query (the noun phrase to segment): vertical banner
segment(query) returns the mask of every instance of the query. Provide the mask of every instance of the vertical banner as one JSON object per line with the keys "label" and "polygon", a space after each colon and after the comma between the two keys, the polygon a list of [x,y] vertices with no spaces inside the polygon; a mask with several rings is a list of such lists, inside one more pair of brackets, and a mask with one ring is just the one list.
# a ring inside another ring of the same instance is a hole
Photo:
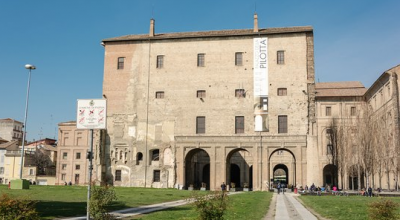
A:
{"label": "vertical banner", "polygon": [[255,131],[268,131],[269,127],[268,124],[268,108],[269,104],[268,95],[269,86],[268,73],[268,38],[265,37],[253,38],[253,49],[254,55],[253,59],[254,61],[253,65],[254,89],[254,103],[255,125]]}
{"label": "vertical banner", "polygon": [[255,38],[253,39],[254,51],[254,66],[253,64],[254,70],[253,72],[254,76],[254,96],[262,97],[263,96],[268,96],[268,38]]}

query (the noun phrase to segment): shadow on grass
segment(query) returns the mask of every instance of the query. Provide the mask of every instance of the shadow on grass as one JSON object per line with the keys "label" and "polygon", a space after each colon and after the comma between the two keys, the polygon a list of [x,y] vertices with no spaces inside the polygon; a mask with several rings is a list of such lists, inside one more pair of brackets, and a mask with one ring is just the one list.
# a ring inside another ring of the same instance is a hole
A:
{"label": "shadow on grass", "polygon": [[[84,216],[86,215],[86,211],[87,203],[85,202],[69,202],[49,201],[39,201],[36,205],[36,209],[42,219],[52,219],[68,217]],[[109,208],[110,211],[124,209],[129,208],[131,208],[126,206],[121,202],[114,202]]]}

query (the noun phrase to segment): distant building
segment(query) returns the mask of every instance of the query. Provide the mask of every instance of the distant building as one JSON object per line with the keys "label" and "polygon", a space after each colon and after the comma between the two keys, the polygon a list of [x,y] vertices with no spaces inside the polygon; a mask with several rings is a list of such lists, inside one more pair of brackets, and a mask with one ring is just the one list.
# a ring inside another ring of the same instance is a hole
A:
{"label": "distant building", "polygon": [[[88,164],[87,153],[90,147],[90,139],[89,130],[80,130],[76,128],[76,122],[74,121],[58,123],[58,143],[57,147],[58,151],[57,172],[56,185],[63,185],[70,182],[75,185],[84,185],[88,184]],[[96,153],[95,155],[92,181],[100,180],[101,169],[102,169],[100,165],[95,163],[95,160],[100,161]],[[100,145],[99,140],[99,131],[94,131],[94,136],[93,147],[95,152],[100,152],[99,147]]]}
{"label": "distant building", "polygon": [[[6,166],[5,168],[6,162],[6,157],[5,155],[8,149],[9,150],[18,149],[18,141],[14,140],[16,141],[5,142],[1,143],[0,146],[0,184],[7,184],[9,180],[8,178],[9,172],[9,170],[6,171]],[[7,176],[7,178],[4,177]]]}
{"label": "distant building", "polygon": [[[39,144],[40,143],[46,143],[45,139],[41,140],[41,142],[38,142],[34,145],[27,145],[25,149],[24,160],[24,166],[22,170],[22,178],[29,180],[32,184],[45,185],[55,185],[57,153],[56,147],[51,145]],[[18,141],[13,141],[0,145],[0,166],[2,166],[4,171],[3,179],[3,183],[7,184],[11,180],[20,178],[20,170],[21,150],[21,146],[18,145]],[[1,165],[1,161],[4,161],[3,166]],[[52,141],[47,142],[52,143]],[[46,139],[49,140],[53,139]],[[1,173],[0,176],[1,179]]]}
{"label": "distant building", "polygon": [[7,119],[0,119],[0,138],[10,141],[17,140],[21,142],[22,141],[23,129],[23,123],[10,118],[5,118]]}

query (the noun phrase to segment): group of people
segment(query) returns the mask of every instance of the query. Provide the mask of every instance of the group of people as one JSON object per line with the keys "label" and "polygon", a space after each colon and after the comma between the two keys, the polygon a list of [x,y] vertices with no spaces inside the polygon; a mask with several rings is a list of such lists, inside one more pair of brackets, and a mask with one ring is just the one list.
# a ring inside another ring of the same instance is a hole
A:
{"label": "group of people", "polygon": [[372,191],[373,191],[371,187],[367,187],[369,188],[366,190],[364,188],[360,191],[360,195],[364,196],[371,197],[373,196]]}
{"label": "group of people", "polygon": [[69,183],[65,182],[64,184],[65,186],[68,185],[72,185],[72,182],[70,180]]}

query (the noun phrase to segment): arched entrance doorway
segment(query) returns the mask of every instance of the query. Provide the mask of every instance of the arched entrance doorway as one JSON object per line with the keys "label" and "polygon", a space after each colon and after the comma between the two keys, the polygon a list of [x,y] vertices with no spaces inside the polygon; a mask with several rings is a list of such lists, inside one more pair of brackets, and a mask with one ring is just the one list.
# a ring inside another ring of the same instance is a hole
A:
{"label": "arched entrance doorway", "polygon": [[284,184],[287,186],[296,185],[296,159],[293,153],[289,150],[284,148],[279,148],[281,149],[276,149],[272,151],[269,157],[269,168],[270,166],[269,174],[270,186],[276,188],[278,181]]}
{"label": "arched entrance doorway", "polygon": [[202,183],[205,183],[207,188],[209,189],[210,181],[210,158],[208,154],[205,150],[201,149],[194,149],[190,151],[189,152],[185,159],[185,187],[188,187],[192,185],[195,189],[199,189],[202,185]]}
{"label": "arched entrance doorway", "polygon": [[289,179],[288,170],[287,166],[283,164],[279,164],[275,166],[273,170],[273,176],[274,182],[279,182],[286,185],[289,183]]}
{"label": "arched entrance doorway", "polygon": [[337,186],[338,188],[338,171],[337,166],[336,166],[332,164],[327,164],[323,169],[323,186],[327,186],[328,185],[332,188],[333,186]]}
{"label": "arched entrance doorway", "polygon": [[230,152],[227,157],[226,164],[226,182],[231,188],[234,182],[235,188],[240,188],[244,187],[252,189],[253,177],[252,170],[253,159],[250,153],[247,150],[239,148],[241,149],[235,149]]}

